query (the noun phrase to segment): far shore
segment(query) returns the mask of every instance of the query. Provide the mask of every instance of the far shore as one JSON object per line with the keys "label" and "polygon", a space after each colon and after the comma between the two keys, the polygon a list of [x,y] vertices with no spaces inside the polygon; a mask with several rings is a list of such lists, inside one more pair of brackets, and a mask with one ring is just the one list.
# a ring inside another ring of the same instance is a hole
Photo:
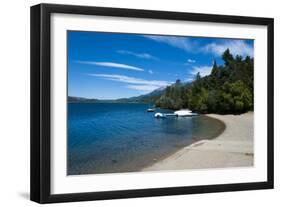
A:
{"label": "far shore", "polygon": [[254,165],[253,140],[253,120],[254,112],[248,112],[248,113],[237,115],[229,115],[207,114],[206,116],[217,119],[223,122],[226,126],[225,130],[220,135],[213,139],[207,140],[201,140],[183,148],[166,158],[146,168],[141,171],[175,170],[194,169],[223,168],[232,167],[250,167]]}

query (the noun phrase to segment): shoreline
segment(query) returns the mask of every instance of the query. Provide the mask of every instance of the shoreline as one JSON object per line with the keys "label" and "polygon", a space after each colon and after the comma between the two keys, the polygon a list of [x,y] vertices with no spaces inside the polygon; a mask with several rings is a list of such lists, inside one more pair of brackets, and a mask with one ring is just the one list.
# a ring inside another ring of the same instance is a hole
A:
{"label": "shoreline", "polygon": [[232,167],[248,167],[253,166],[254,162],[253,145],[253,120],[254,112],[248,112],[240,115],[228,115],[206,114],[206,116],[219,120],[225,124],[225,130],[216,137],[209,139],[203,139],[194,142],[188,145],[165,158],[149,166],[142,169],[141,171],[173,170],[196,169],[221,168]]}

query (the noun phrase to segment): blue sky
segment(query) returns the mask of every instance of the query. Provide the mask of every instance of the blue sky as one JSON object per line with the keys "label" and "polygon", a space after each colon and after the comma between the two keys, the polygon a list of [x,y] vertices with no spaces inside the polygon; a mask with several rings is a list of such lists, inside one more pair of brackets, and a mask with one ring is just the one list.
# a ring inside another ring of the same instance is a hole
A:
{"label": "blue sky", "polygon": [[216,60],[218,64],[223,64],[221,57],[222,52],[229,48],[231,53],[235,55],[249,56],[253,57],[254,44],[253,40],[224,39],[220,38],[189,37],[129,34],[97,32],[90,32],[68,31],[68,95],[72,96],[102,99],[111,99],[124,98],[146,94],[158,88],[164,87],[173,83],[178,79],[184,82],[189,82],[193,80],[197,72],[200,72],[201,76],[209,75],[211,70],[213,61]]}

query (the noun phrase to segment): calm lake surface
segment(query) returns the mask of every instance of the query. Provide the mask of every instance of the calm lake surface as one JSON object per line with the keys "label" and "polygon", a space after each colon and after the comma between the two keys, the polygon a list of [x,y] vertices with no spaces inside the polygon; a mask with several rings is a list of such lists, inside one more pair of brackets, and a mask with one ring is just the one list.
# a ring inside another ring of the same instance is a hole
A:
{"label": "calm lake surface", "polygon": [[[160,160],[196,140],[215,137],[222,132],[224,128],[224,124],[219,121],[206,116],[186,117],[179,118],[171,117],[164,119],[158,119],[154,118],[154,113],[145,112],[150,105],[145,104],[100,103],[68,103],[68,138],[67,143],[68,147],[67,152],[68,165],[67,174],[70,175],[125,172],[135,172]],[[157,109],[156,112],[162,112],[167,113],[172,111]]]}

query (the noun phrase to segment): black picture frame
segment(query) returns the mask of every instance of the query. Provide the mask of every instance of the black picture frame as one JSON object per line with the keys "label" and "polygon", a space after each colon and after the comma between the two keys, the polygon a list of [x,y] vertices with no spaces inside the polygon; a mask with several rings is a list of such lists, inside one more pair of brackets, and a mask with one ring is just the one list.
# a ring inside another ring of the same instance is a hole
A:
{"label": "black picture frame", "polygon": [[[110,8],[81,6],[46,4],[40,4],[31,7],[31,37],[30,35],[31,48],[31,149],[30,200],[40,203],[47,203],[96,200],[156,196],[203,193],[265,189],[270,189],[274,187],[274,156],[273,137],[274,107],[273,102],[274,88],[274,73],[273,69],[274,55],[274,20],[271,18],[267,18],[236,16],[190,13],[130,9]],[[195,186],[161,188],[114,191],[98,192],[91,192],[67,194],[50,194],[51,187],[50,170],[51,163],[50,156],[51,145],[50,140],[51,119],[50,108],[51,93],[50,86],[51,75],[50,72],[50,34],[51,30],[50,23],[50,15],[53,13],[61,13],[91,15],[122,17],[147,18],[152,19],[175,20],[214,23],[226,23],[256,25],[262,25],[267,26],[267,42],[268,40],[267,57],[268,61],[267,68],[268,81],[267,88],[268,95],[267,100],[268,107],[267,128],[268,126],[267,139],[267,181],[263,182],[255,182],[232,184],[226,184]]]}

